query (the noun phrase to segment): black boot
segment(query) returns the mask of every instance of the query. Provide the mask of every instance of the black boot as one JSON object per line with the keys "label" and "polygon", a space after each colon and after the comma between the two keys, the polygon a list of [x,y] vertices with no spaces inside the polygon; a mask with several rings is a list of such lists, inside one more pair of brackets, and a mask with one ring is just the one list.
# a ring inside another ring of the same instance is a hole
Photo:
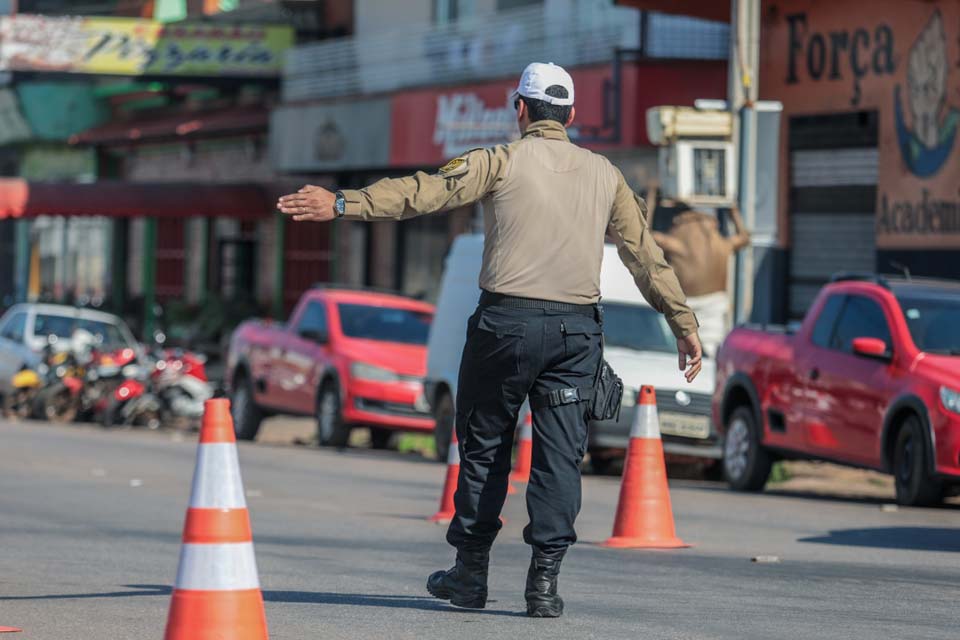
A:
{"label": "black boot", "polygon": [[447,571],[438,571],[429,576],[426,587],[429,593],[435,597],[446,600],[459,607],[481,609],[485,607],[487,596],[487,578],[489,559],[489,551],[468,551],[460,550],[457,554],[455,566]]}
{"label": "black boot", "polygon": [[531,617],[559,617],[563,612],[564,604],[562,598],[557,594],[558,578],[561,564],[565,551],[549,553],[534,549],[526,581],[525,594],[527,605],[527,615]]}

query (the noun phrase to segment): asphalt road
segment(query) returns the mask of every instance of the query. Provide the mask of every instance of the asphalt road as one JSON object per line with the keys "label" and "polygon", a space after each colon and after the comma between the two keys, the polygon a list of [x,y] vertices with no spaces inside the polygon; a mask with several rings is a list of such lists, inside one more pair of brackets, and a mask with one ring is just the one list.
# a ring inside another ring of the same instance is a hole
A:
{"label": "asphalt road", "polygon": [[[568,555],[560,581],[568,613],[558,621],[525,618],[522,589],[529,554],[519,535],[526,518],[522,495],[509,497],[505,513],[507,524],[494,548],[487,610],[459,611],[426,595],[423,584],[429,572],[450,565],[453,553],[443,541],[444,529],[424,521],[436,509],[444,468],[395,453],[355,450],[344,453],[266,444],[241,445],[240,453],[272,639],[471,638],[631,639],[956,638],[960,585],[960,508],[883,510],[881,501],[820,498],[793,494],[738,495],[708,483],[671,482],[678,532],[694,548],[665,552],[607,550],[591,544],[609,536],[618,493],[617,478],[586,478],[579,530],[581,541]],[[195,451],[193,437],[170,433],[108,432],[92,427],[0,423],[0,624],[24,628],[23,639],[160,639],[178,559],[180,531],[189,494]],[[751,563],[757,555],[779,555],[780,563]]]}

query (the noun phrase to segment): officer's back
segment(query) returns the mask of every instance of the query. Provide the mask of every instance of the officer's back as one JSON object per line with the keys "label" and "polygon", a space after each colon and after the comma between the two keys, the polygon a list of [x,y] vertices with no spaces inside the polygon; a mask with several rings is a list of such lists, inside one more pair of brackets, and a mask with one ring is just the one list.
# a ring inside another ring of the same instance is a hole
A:
{"label": "officer's back", "polygon": [[605,231],[608,225],[617,183],[617,172],[607,159],[570,142],[562,125],[551,120],[532,124],[522,139],[507,146],[502,152],[507,158],[502,178],[485,204],[485,232],[489,240],[485,247],[485,277],[480,278],[482,288],[504,294],[588,304],[599,296],[599,275]]}

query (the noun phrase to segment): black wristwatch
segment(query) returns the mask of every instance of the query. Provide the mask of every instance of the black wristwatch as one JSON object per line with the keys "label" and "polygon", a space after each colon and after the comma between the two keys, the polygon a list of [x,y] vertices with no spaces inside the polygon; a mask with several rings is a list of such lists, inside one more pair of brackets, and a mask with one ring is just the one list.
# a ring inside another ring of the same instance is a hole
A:
{"label": "black wristwatch", "polygon": [[337,219],[344,216],[345,212],[346,203],[344,195],[340,190],[335,193],[335,199],[334,208]]}

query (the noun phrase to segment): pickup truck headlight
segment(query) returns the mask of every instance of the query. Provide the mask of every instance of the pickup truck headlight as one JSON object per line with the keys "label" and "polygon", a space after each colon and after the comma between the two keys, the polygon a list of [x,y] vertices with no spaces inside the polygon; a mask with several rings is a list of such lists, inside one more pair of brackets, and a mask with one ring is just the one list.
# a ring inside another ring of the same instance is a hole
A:
{"label": "pickup truck headlight", "polygon": [[360,362],[353,362],[350,367],[351,377],[376,382],[399,382],[399,375],[390,370],[369,364]]}
{"label": "pickup truck headlight", "polygon": [[960,392],[951,389],[944,386],[940,388],[940,398],[943,405],[950,411],[957,414],[960,414]]}

